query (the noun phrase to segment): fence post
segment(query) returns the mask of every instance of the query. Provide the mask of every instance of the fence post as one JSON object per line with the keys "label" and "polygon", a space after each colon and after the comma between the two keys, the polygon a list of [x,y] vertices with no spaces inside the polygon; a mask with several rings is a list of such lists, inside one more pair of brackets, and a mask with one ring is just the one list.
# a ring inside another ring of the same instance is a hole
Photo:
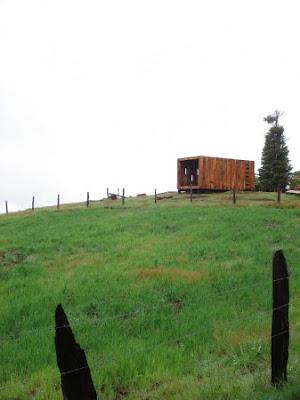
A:
{"label": "fence post", "polygon": [[280,203],[281,201],[281,187],[282,186],[278,185],[277,190],[277,203]]}
{"label": "fence post", "polygon": [[8,202],[6,199],[5,203],[6,209],[6,215],[8,215]]}
{"label": "fence post", "polygon": [[89,201],[90,203],[89,196],[89,192],[87,192],[87,198],[86,203],[87,209],[89,206]]}
{"label": "fence post", "polygon": [[193,195],[192,188],[192,184],[190,184],[190,202],[192,202]]}
{"label": "fence post", "polygon": [[155,187],[155,204],[157,204],[157,191]]}
{"label": "fence post", "polygon": [[287,368],[288,358],[289,336],[289,322],[288,317],[289,295],[289,277],[287,263],[282,250],[279,250],[275,252],[273,259],[273,307],[272,324],[271,347],[271,366],[272,372],[271,381],[273,385],[280,386],[287,381]]}
{"label": "fence post", "polygon": [[33,195],[32,202],[32,211],[34,211],[35,205],[35,198]]}
{"label": "fence post", "polygon": [[64,399],[71,400],[96,400],[97,396],[92,379],[90,371],[84,351],[76,341],[70,325],[61,304],[59,304],[56,309],[55,314],[55,328],[56,332],[55,337],[55,343],[57,363],[61,374],[61,385]]}
{"label": "fence post", "polygon": [[57,200],[57,209],[61,208],[60,207],[60,196],[58,193]]}
{"label": "fence post", "polygon": [[126,204],[125,203],[125,190],[123,187],[122,192],[122,205]]}
{"label": "fence post", "polygon": [[234,187],[233,192],[233,204],[236,204],[236,190]]}
{"label": "fence post", "polygon": [[107,198],[109,198],[109,188],[106,189],[107,194]]}

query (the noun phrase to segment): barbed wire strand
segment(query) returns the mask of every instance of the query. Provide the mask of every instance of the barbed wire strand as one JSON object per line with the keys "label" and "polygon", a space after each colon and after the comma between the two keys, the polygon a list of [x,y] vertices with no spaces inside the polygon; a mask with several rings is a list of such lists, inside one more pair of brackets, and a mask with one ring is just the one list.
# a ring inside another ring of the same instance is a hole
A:
{"label": "barbed wire strand", "polygon": [[[156,388],[149,391],[151,392],[147,391],[129,390],[128,388],[128,394],[131,395],[137,395],[141,396],[143,394],[149,398],[148,395],[153,392],[157,392],[157,388]],[[217,360],[207,359],[201,361],[197,363],[197,367],[202,366],[202,365],[206,367],[217,363]],[[271,339],[277,337],[281,336],[289,332],[293,337],[294,329],[299,327],[300,325],[299,323],[295,325],[293,329],[289,331],[285,330],[277,334],[273,335],[270,337]],[[223,371],[223,375],[228,374],[228,371],[224,370]],[[224,363],[224,359],[221,359],[219,363],[219,364]],[[97,386],[97,390],[101,390],[101,386]],[[143,400],[143,397],[139,397],[139,400]],[[266,369],[270,370],[270,366]],[[261,373],[261,370],[259,370],[259,373]]]}
{"label": "barbed wire strand", "polygon": [[[45,331],[49,331],[49,333],[53,330],[53,326],[49,327],[36,328],[31,330],[23,331],[19,332],[17,336],[15,335],[9,335],[0,337],[0,341],[15,340],[17,341],[23,339],[24,336],[28,336],[32,334],[41,334]],[[63,325],[54,328],[57,329],[62,329],[71,327],[73,329],[75,326],[75,329],[81,326],[85,323],[92,324],[96,327],[105,325],[106,320],[96,321],[81,319],[78,318],[72,321],[72,325]],[[285,305],[275,308],[271,308],[265,311],[268,313],[287,306],[296,300],[300,299],[300,297],[294,297],[290,302]],[[170,314],[166,316],[160,316],[155,319],[151,319],[154,321],[161,321],[165,320],[170,319],[176,315]],[[189,303],[184,306],[188,307],[194,307],[204,303],[198,302],[193,303]],[[134,316],[145,313],[144,310],[139,310],[139,312],[134,314]],[[127,313],[123,316],[121,315],[119,319],[123,319],[129,315]],[[77,325],[78,321],[81,324]]]}
{"label": "barbed wire strand", "polygon": [[[61,374],[62,376],[75,373],[89,368],[89,366],[88,365],[80,368],[75,368],[71,370],[62,372]],[[273,335],[270,337],[271,339],[275,337],[281,336],[287,333],[287,332],[291,333],[294,332],[295,328],[298,328],[300,325],[300,323],[298,323],[290,330],[285,330],[277,334]],[[216,363],[216,360],[208,359],[201,361],[200,365],[202,364],[205,366]],[[7,385],[3,386],[0,386],[0,390],[2,391],[11,388],[11,385]],[[190,336],[190,334],[188,334],[175,339],[173,340],[181,340],[186,337]],[[140,396],[141,392],[139,391],[129,391],[129,394],[139,394]],[[25,386],[29,383],[27,382],[21,382],[21,386]],[[95,385],[96,389],[100,391],[101,387],[97,385]],[[143,392],[148,395],[149,395],[149,392]],[[15,382],[11,384],[15,384]]]}
{"label": "barbed wire strand", "polygon": [[[146,307],[142,309],[120,314],[115,315],[107,317],[101,320],[93,321],[89,319],[85,319],[85,323],[91,323],[97,325],[104,325],[108,321],[127,318],[133,315],[143,314],[146,311],[154,310],[158,309],[162,307],[170,307],[170,304],[162,303],[152,307]],[[206,296],[201,297],[198,302],[190,303],[185,303],[185,306],[188,307],[200,304],[203,304],[202,300],[215,297],[216,298],[225,296],[229,293],[235,293],[242,290],[249,288],[269,286],[270,285],[269,281],[263,284],[259,283],[256,284],[243,286],[235,289],[227,289],[222,291],[222,293],[213,293]],[[54,326],[49,326],[45,327],[42,327],[19,331],[17,334],[13,334],[5,335],[0,336],[0,341],[17,340],[24,336],[30,335],[35,332],[39,332],[43,331],[52,330]],[[78,322],[82,322],[84,319],[74,318],[71,317],[74,325]],[[289,279],[289,277],[279,278],[280,279],[273,280],[273,282],[276,282],[284,280]]]}
{"label": "barbed wire strand", "polygon": [[[124,353],[123,356],[131,356],[134,354],[150,350],[153,348],[175,342],[178,342],[186,338],[196,336],[206,331],[207,331],[207,327],[203,326],[198,330],[191,333],[188,333],[178,337],[174,338],[170,338],[158,343],[152,344],[142,348],[136,350],[130,351]],[[229,321],[226,325],[238,322],[239,321],[248,321],[252,319],[253,315],[252,313],[249,317],[235,318]],[[271,313],[272,311],[267,310],[265,311],[261,311],[260,314],[255,316],[254,320],[259,320],[264,315]],[[117,361],[117,359],[113,357],[109,357],[111,358],[106,358],[102,361],[103,363],[113,361]],[[283,308],[288,306],[288,304],[285,304],[275,309],[278,309]],[[224,327],[224,323],[222,327],[223,329]]]}

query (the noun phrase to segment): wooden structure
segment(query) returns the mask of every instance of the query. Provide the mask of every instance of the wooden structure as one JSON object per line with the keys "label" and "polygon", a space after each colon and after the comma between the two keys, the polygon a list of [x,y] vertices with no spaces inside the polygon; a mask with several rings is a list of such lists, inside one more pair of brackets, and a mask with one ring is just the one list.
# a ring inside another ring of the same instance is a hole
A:
{"label": "wooden structure", "polygon": [[197,156],[195,157],[179,158],[177,162],[177,187],[178,191],[187,191],[191,189],[194,191],[223,191],[235,189],[251,191],[255,189],[254,161],[223,158],[202,156]]}

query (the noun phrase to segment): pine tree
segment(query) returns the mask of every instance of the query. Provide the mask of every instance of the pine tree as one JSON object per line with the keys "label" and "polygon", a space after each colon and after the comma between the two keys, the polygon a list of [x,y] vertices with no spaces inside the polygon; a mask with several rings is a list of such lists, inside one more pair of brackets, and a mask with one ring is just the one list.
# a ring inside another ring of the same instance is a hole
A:
{"label": "pine tree", "polygon": [[266,134],[264,147],[262,152],[261,167],[259,170],[259,179],[261,188],[266,191],[271,191],[276,190],[279,185],[284,190],[289,183],[292,168],[288,157],[289,151],[285,142],[284,127],[279,125],[279,118],[282,114],[277,110],[272,114],[263,119],[272,126]]}

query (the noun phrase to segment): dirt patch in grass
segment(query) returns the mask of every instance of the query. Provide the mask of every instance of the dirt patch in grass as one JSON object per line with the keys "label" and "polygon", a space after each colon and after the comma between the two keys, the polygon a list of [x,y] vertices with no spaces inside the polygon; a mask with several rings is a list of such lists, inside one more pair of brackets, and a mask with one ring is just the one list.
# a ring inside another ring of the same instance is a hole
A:
{"label": "dirt patch in grass", "polygon": [[246,374],[250,373],[252,374],[256,372],[259,368],[260,367],[258,363],[252,362],[248,362],[250,363],[245,364],[245,366],[240,369],[240,371],[242,375],[246,375]]}
{"label": "dirt patch in grass", "polygon": [[100,254],[83,254],[78,256],[70,257],[67,262],[66,266],[73,269],[73,268],[77,268],[86,265],[95,265],[100,263],[103,262],[104,257]]}
{"label": "dirt patch in grass", "polygon": [[191,244],[195,242],[195,240],[192,236],[188,236],[184,235],[186,236],[180,236],[175,238],[174,242],[181,245],[184,244]]}
{"label": "dirt patch in grass", "polygon": [[185,255],[180,255],[182,256],[178,256],[177,255],[176,260],[179,264],[187,264],[189,262],[189,258]]}
{"label": "dirt patch in grass", "polygon": [[117,387],[115,398],[114,396],[114,400],[121,400],[127,398],[129,395],[129,390],[125,387],[119,387],[118,389]]}
{"label": "dirt patch in grass", "polygon": [[156,239],[147,239],[142,241],[142,246],[144,250],[152,250],[157,246],[158,242],[158,240]]}
{"label": "dirt patch in grass", "polygon": [[251,331],[247,330],[241,330],[232,334],[228,339],[229,344],[236,346],[239,346],[250,341],[260,339],[265,340],[269,337],[270,333],[268,329],[266,328],[258,328],[256,329],[252,329]]}
{"label": "dirt patch in grass", "polygon": [[170,302],[169,302],[173,309],[175,313],[180,313],[180,312],[182,309],[184,304],[183,299],[179,298],[175,298],[175,299],[170,300]]}
{"label": "dirt patch in grass", "polygon": [[25,258],[25,257],[20,250],[15,249],[11,249],[9,250],[0,250],[0,266],[13,266],[21,263]]}
{"label": "dirt patch in grass", "polygon": [[136,270],[139,279],[156,279],[163,278],[167,277],[173,279],[181,279],[190,281],[194,281],[198,280],[203,276],[203,272],[197,271],[190,271],[181,269],[173,268],[158,268],[140,268]]}
{"label": "dirt patch in grass", "polygon": [[94,253],[84,253],[68,256],[63,257],[55,260],[51,260],[48,266],[51,270],[63,269],[66,271],[71,271],[77,268],[84,266],[92,266],[99,265],[103,264],[104,260],[104,256],[102,254]]}
{"label": "dirt patch in grass", "polygon": [[250,330],[242,329],[238,331],[234,332],[228,333],[229,334],[224,336],[225,330],[220,327],[216,327],[212,334],[213,338],[217,341],[223,341],[225,337],[226,343],[230,346],[240,346],[248,343],[254,340],[259,340],[257,339],[265,340],[269,338],[270,333],[268,328],[258,328]]}

